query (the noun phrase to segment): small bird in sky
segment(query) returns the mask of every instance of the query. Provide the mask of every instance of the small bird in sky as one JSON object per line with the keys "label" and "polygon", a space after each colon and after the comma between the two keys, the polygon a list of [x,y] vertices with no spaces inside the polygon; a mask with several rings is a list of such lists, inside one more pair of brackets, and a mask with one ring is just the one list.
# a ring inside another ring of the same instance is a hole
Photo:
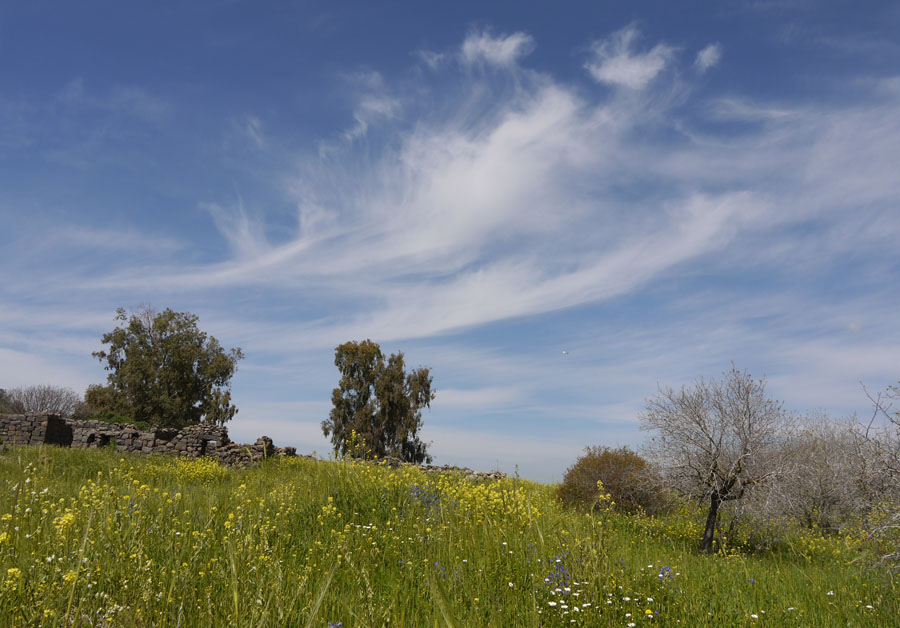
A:
{"label": "small bird in sky", "polygon": [[564,350],[561,352],[565,355],[569,355],[569,351],[565,350]]}

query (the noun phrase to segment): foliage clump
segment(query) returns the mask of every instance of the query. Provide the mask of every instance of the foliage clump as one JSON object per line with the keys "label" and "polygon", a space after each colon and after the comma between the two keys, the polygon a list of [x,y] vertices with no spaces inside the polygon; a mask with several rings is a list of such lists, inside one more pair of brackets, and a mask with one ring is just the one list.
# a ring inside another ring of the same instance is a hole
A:
{"label": "foliage clump", "polygon": [[153,426],[178,428],[202,422],[224,424],[236,414],[237,408],[231,404],[230,381],[243,355],[239,347],[226,352],[215,338],[200,330],[197,325],[198,316],[187,312],[175,312],[168,308],[159,314],[148,307],[130,316],[120,307],[116,317],[123,325],[103,335],[102,342],[110,348],[93,353],[109,373],[106,386],[94,385],[88,388],[84,399],[94,414],[108,413],[146,422]]}
{"label": "foliage clump", "polygon": [[[361,342],[351,341],[338,346],[335,351],[335,363],[341,374],[339,385],[332,392],[332,411],[322,425],[324,436],[330,436],[336,454],[344,456],[358,449],[365,458],[382,458],[389,457],[412,463],[430,462],[431,458],[427,453],[427,444],[420,440],[421,412],[434,398],[430,370],[423,366],[406,373],[403,353],[396,353],[385,357],[377,343],[367,339]],[[361,442],[355,442],[357,436]]]}
{"label": "foliage clump", "polygon": [[557,497],[565,503],[579,507],[593,509],[600,499],[609,498],[617,508],[629,512],[655,509],[659,502],[659,496],[652,488],[650,469],[646,460],[626,447],[615,449],[598,446],[585,448],[585,453],[566,471],[563,481],[557,489]]}

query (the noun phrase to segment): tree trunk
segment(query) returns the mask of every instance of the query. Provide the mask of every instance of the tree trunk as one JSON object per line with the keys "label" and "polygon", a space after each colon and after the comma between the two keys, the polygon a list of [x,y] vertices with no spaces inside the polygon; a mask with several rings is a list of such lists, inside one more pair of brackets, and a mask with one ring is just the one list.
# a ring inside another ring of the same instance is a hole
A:
{"label": "tree trunk", "polygon": [[700,550],[708,553],[712,553],[715,530],[717,522],[719,509],[721,502],[721,497],[718,491],[713,491],[710,497],[710,507],[708,513],[704,532],[700,546]]}

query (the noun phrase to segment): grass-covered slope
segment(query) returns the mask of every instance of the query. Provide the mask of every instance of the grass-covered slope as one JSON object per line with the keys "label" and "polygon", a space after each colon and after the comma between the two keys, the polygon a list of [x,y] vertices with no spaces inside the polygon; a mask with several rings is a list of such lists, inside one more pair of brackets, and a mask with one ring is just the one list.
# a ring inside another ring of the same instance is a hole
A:
{"label": "grass-covered slope", "polygon": [[552,487],[511,479],[483,484],[448,475],[427,475],[413,468],[394,470],[370,464],[277,459],[247,470],[224,469],[209,461],[137,456],[123,458],[115,452],[26,447],[4,451],[0,461],[0,626],[17,626],[410,626],[506,627],[519,626],[900,626],[900,604],[890,582],[875,574],[862,575],[851,542],[799,536],[778,552],[705,556],[696,553],[697,526],[686,514],[660,519],[601,513],[589,516],[556,504]]}

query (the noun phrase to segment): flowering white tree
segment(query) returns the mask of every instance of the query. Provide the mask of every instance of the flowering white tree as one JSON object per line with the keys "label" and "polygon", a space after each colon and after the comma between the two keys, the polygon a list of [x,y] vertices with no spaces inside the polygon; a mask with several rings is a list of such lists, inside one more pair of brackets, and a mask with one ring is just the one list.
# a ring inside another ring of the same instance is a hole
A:
{"label": "flowering white tree", "polygon": [[721,507],[724,502],[741,499],[749,490],[766,482],[779,474],[778,452],[781,438],[794,419],[779,403],[765,396],[765,379],[755,380],[747,373],[731,369],[721,381],[700,379],[691,388],[661,388],[656,396],[649,400],[641,417],[642,429],[655,432],[646,450],[663,468],[676,489],[693,498],[701,499],[709,503],[704,531],[700,546],[703,551],[712,552]]}
{"label": "flowering white tree", "polygon": [[900,410],[895,404],[900,405],[900,384],[890,387],[874,396],[867,394],[873,404],[873,416],[860,436],[868,458],[875,463],[875,473],[871,475],[870,490],[878,499],[871,517],[874,523],[871,536],[879,541],[882,548],[882,560],[893,566],[900,564]]}

